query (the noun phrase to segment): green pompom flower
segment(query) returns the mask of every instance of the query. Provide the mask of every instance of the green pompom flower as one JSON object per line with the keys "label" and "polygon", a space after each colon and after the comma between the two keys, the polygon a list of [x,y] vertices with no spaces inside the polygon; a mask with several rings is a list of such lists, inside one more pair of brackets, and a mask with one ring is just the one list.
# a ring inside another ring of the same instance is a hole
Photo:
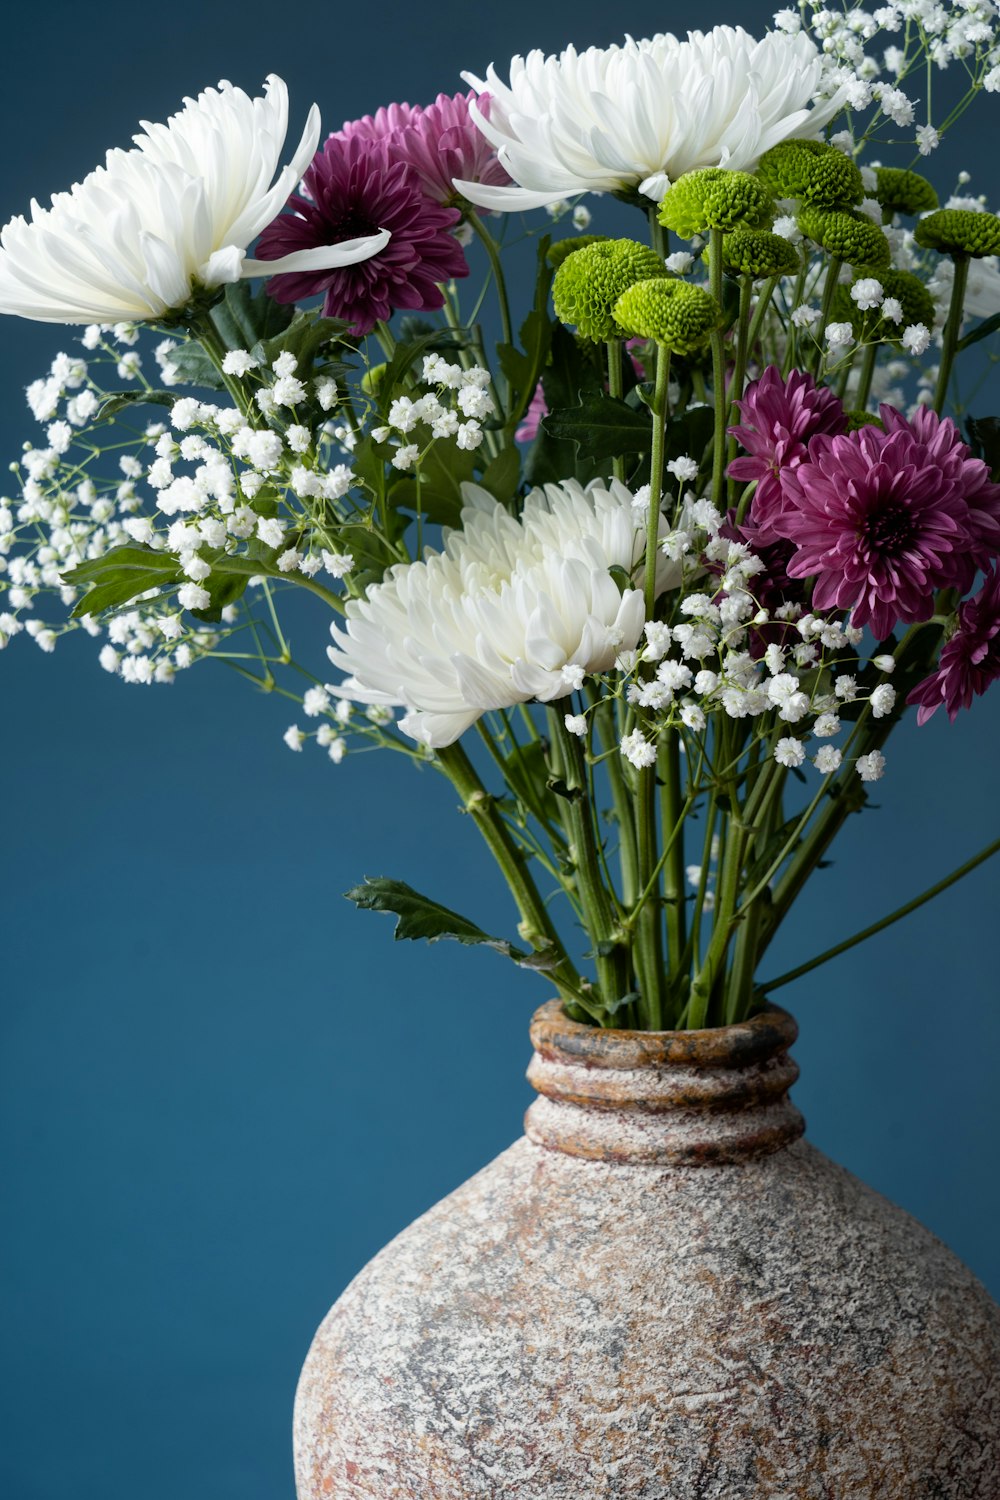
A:
{"label": "green pompom flower", "polygon": [[743,227],[759,228],[769,226],[772,216],[771,198],[756,178],[747,173],[716,168],[705,168],[686,173],[671,186],[659,206],[659,222],[686,239],[714,230],[728,232]]}
{"label": "green pompom flower", "polygon": [[737,274],[750,276],[756,279],[797,273],[801,263],[799,253],[789,241],[768,231],[739,229],[724,239],[723,259],[726,267]]}
{"label": "green pompom flower", "polygon": [[629,239],[612,240],[604,239],[566,256],[553,281],[553,300],[556,316],[565,324],[575,326],[582,337],[599,342],[621,337],[622,331],[615,321],[613,310],[621,295],[634,284],[652,278],[667,279],[663,259],[648,247]]}
{"label": "green pompom flower", "polygon": [[851,205],[860,202],[864,195],[861,173],[854,161],[829,143],[815,140],[789,140],[776,145],[764,154],[758,165],[758,176],[773,197],[800,199],[804,205],[827,208]]}
{"label": "green pompom flower", "polygon": [[961,255],[977,258],[1000,254],[1000,218],[991,213],[968,210],[938,210],[917,223],[915,233],[916,242],[925,248],[934,249],[944,254]]}
{"label": "green pompom flower", "polygon": [[652,340],[678,354],[691,354],[701,349],[722,321],[722,310],[712,296],[701,287],[671,278],[663,277],[637,282],[620,297],[614,308],[615,319],[627,335]]}
{"label": "green pompom flower", "polygon": [[553,270],[557,270],[569,256],[593,244],[605,242],[609,237],[600,235],[581,235],[574,238],[566,238],[557,241],[550,246],[546,253],[546,259],[549,265]]}
{"label": "green pompom flower", "polygon": [[932,184],[922,175],[907,169],[888,167],[877,167],[875,171],[877,183],[874,195],[886,215],[898,214],[915,215],[938,208],[938,195]]}
{"label": "green pompom flower", "polygon": [[851,265],[864,265],[879,269],[890,265],[890,250],[888,241],[881,229],[869,216],[852,209],[837,209],[804,208],[798,216],[799,227],[803,234],[834,257]]}

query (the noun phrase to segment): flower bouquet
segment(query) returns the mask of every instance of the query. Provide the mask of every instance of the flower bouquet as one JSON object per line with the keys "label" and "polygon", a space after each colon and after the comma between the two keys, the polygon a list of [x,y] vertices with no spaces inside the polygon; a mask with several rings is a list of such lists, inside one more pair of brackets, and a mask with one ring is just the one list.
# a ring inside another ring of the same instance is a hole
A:
{"label": "flower bouquet", "polygon": [[[1000,838],[905,906],[784,975],[766,972],[767,951],[811,875],[886,769],[888,736],[907,710],[957,719],[1000,674],[1000,426],[956,402],[959,359],[1000,328],[1000,220],[961,188],[945,199],[918,167],[978,95],[1000,91],[1000,32],[991,0],[904,0],[879,8],[783,10],[760,41],[733,27],[522,59],[424,107],[391,104],[321,140],[316,108],[286,166],[287,91],[275,76],[256,100],[227,83],[205,92],[0,236],[0,311],[85,329],[27,394],[45,437],[14,464],[15,489],[0,505],[0,645],[24,633],[46,652],[74,628],[100,639],[99,664],[131,685],[166,684],[200,660],[221,661],[298,706],[286,743],[321,747],[336,765],[357,749],[390,749],[447,780],[509,887],[514,909],[489,931],[397,879],[366,879],[349,893],[358,906],[393,915],[397,937],[485,945],[535,973],[557,998],[536,1017],[530,1141],[554,1175],[531,1213],[552,1211],[564,1164],[624,1163],[613,1220],[637,1216],[643,1172],[686,1174],[692,1216],[705,1215],[706,1166],[740,1165],[728,1203],[747,1246],[768,1235],[779,1196],[816,1235],[838,1212],[869,1228],[875,1211],[800,1153],[801,1122],[787,1098],[794,1022],[770,1000],[781,987],[913,910],[1000,849]],[[500,1317],[483,1313],[469,1348],[428,1341],[422,1270],[463,1219],[515,1221],[530,1160],[523,1152],[409,1241],[393,1284],[413,1284],[408,1314],[371,1319],[385,1265],[320,1333],[299,1403],[301,1495],[690,1494],[698,1472],[763,1496],[745,1454],[772,1452],[755,1417],[637,1458],[648,1379],[634,1374],[621,1445],[588,1413],[565,1430],[554,1420],[544,1351],[531,1367],[526,1429],[555,1433],[535,1467],[509,1413],[487,1435],[441,1421],[442,1382],[466,1386]],[[965,1487],[912,1489],[952,1471],[995,1419],[996,1390],[969,1392],[999,1333],[981,1289],[926,1247],[906,1262],[903,1230],[877,1222],[887,1268],[867,1268],[876,1291],[905,1281],[924,1339],[892,1350],[884,1429],[902,1432],[900,1485],[871,1493],[994,1497],[1000,1474],[995,1450]],[[809,1387],[806,1407],[776,1425],[781,1476],[813,1463],[820,1427],[859,1416]],[[940,1417],[915,1419],[914,1372],[960,1326],[965,1352],[939,1371]],[[763,1280],[825,1278],[838,1310],[856,1293],[803,1241],[797,1266],[776,1262]],[[282,606],[310,593],[318,621],[309,656],[293,660]],[[388,1409],[376,1390],[404,1344],[424,1339],[404,1363],[420,1389]],[[630,234],[599,234],[582,195],[610,195],[631,212]],[[955,62],[968,86],[938,117],[923,83]],[[838,1496],[882,1473],[831,1458]],[[510,267],[533,255],[531,303],[515,311]],[[519,1243],[490,1295],[508,1297],[532,1251]],[[778,1155],[811,1164],[799,1186],[765,1179]],[[930,1284],[952,1288],[940,1327],[927,1299]],[[601,1219],[591,1174],[570,1195]],[[473,260],[487,272],[471,299],[460,294]],[[564,1238],[583,1257],[594,1251],[573,1221]],[[505,1361],[493,1357],[489,1401],[497,1405]],[[860,1320],[886,1332],[878,1298]],[[755,1191],[772,1218],[745,1218]],[[961,1439],[950,1401],[972,1412]],[[663,1243],[647,1277],[663,1280]]]}

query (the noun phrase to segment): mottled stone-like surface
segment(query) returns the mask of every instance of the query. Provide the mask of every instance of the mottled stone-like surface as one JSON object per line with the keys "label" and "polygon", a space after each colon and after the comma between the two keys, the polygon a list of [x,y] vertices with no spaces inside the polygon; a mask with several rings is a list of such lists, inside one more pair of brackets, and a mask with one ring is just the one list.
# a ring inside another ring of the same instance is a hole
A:
{"label": "mottled stone-like surface", "polygon": [[595,1063],[557,1028],[555,1039],[534,1029],[533,1081],[542,1095],[529,1112],[529,1134],[400,1235],[361,1272],[328,1315],[307,1358],[296,1405],[296,1460],[299,1500],[762,1500],[997,1500],[1000,1495],[1000,1311],[972,1275],[928,1231],[799,1139],[801,1121],[777,1082],[794,1025],[787,1017],[767,1044],[706,1057],[616,1052]]}

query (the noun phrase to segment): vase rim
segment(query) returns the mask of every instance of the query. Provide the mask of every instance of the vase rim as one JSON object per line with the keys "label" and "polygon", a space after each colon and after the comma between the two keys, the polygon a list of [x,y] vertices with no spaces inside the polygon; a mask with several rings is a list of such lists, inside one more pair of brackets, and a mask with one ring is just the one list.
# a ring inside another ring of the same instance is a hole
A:
{"label": "vase rim", "polygon": [[649,1069],[669,1066],[699,1068],[740,1068],[779,1054],[792,1045],[798,1036],[798,1026],[791,1014],[773,1003],[746,1020],[725,1026],[692,1030],[660,1031],[602,1028],[574,1021],[565,1014],[561,1000],[555,999],[543,1004],[533,1015],[530,1028],[531,1043],[539,1054],[591,1067],[614,1069]]}

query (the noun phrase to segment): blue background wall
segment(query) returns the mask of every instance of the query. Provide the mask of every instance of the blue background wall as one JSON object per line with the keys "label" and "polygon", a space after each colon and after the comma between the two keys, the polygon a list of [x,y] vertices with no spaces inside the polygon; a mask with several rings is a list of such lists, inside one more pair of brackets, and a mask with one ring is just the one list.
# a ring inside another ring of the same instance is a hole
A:
{"label": "blue background wall", "polygon": [[[528,1098],[526,1020],[545,990],[489,954],[393,945],[387,921],[355,912],[340,896],[361,874],[395,874],[491,925],[504,894],[438,778],[363,755],[333,769],[318,751],[292,757],[280,742],[289,709],[207,665],[162,689],[127,688],[98,669],[93,644],[79,636],[45,658],[23,637],[0,659],[3,981],[3,1415],[0,1494],[13,1500],[291,1500],[290,1412],[297,1371],[316,1323],[348,1280],[389,1237],[513,1139]],[[296,124],[315,97],[329,127],[395,98],[421,100],[513,51],[616,40],[618,24],[639,35],[688,23],[689,7],[635,0],[612,17],[593,0],[475,6],[464,3],[211,7],[182,0],[168,7],[51,5],[26,8],[5,22],[0,220],[84,174],[143,117],[163,119],[184,95],[226,75],[253,91],[271,69],[289,80]],[[929,1223],[998,1294],[996,874],[989,865],[934,906],[784,993],[801,1024],[799,1098],[816,1144]],[[779,971],[891,909],[995,836],[1000,691],[952,729],[942,719],[897,733],[878,811],[854,822],[773,955]],[[68,340],[62,331],[4,320],[0,324],[0,435],[8,455],[34,430],[20,390]],[[768,7],[718,3],[703,19],[763,25]],[[1000,200],[996,178],[976,183]]]}

